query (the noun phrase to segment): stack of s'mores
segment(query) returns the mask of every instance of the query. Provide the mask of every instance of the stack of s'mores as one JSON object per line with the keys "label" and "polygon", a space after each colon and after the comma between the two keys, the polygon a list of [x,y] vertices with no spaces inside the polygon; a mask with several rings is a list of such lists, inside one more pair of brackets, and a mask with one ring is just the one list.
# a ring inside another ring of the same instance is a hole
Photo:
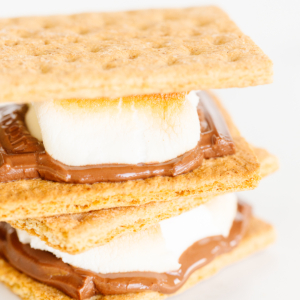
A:
{"label": "stack of s'mores", "polygon": [[0,110],[0,280],[23,299],[39,300],[102,299],[110,300],[129,299],[162,299],[182,291],[230,264],[270,244],[275,239],[272,226],[254,217],[248,204],[239,200],[234,192],[256,188],[261,178],[277,170],[277,159],[265,150],[251,147],[242,137],[220,102],[208,89],[255,86],[272,82],[272,62],[249,37],[245,36],[223,11],[216,7],[196,7],[196,8],[81,14],[67,16],[27,17],[0,20],[0,100],[6,103]]}

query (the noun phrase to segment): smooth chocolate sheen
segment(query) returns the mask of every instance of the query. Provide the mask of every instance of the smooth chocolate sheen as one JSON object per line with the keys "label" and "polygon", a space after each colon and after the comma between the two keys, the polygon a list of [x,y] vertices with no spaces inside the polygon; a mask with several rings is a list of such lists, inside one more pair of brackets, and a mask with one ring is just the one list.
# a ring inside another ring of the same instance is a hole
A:
{"label": "smooth chocolate sheen", "polygon": [[15,180],[40,178],[46,180],[61,182],[76,183],[116,182],[139,179],[144,179],[155,176],[175,176],[189,172],[199,167],[202,163],[203,159],[213,158],[233,154],[235,153],[235,147],[224,119],[210,95],[206,93],[203,95],[199,94],[199,100],[198,113],[201,126],[201,137],[199,143],[194,149],[178,157],[163,163],[143,164],[132,165],[128,164],[105,164],[82,166],[75,167],[66,165],[52,158],[45,150],[42,142],[40,142],[29,133],[25,123],[25,116],[28,109],[28,105],[8,105],[0,108],[0,182],[6,182]]}
{"label": "smooth chocolate sheen", "polygon": [[179,260],[181,267],[180,269],[172,272],[161,273],[149,272],[136,272],[105,274],[98,274],[90,271],[77,268],[63,262],[59,259],[49,252],[33,249],[27,244],[20,243],[16,232],[11,226],[6,223],[0,223],[0,255],[4,257],[13,267],[31,277],[41,282],[54,287],[60,290],[73,298],[80,300],[86,299],[98,294],[109,295],[140,292],[149,290],[167,294],[175,293],[186,281],[193,272],[209,263],[216,257],[222,254],[230,251],[239,244],[247,229],[251,213],[251,207],[240,201],[237,214],[228,237],[218,236],[209,237],[198,241],[188,248],[181,256]]}

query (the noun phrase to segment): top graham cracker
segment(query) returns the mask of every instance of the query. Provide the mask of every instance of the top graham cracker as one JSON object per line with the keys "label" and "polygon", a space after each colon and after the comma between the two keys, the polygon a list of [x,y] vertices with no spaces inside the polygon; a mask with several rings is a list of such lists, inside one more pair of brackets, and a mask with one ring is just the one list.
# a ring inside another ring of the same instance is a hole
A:
{"label": "top graham cracker", "polygon": [[244,35],[230,18],[219,8],[210,6],[179,9],[164,9],[99,13],[88,13],[72,15],[10,18],[0,20],[0,102],[22,102],[41,101],[49,99],[91,98],[108,97],[112,98],[140,94],[179,92],[200,89],[244,87],[270,83],[272,79],[272,62],[248,36]]}

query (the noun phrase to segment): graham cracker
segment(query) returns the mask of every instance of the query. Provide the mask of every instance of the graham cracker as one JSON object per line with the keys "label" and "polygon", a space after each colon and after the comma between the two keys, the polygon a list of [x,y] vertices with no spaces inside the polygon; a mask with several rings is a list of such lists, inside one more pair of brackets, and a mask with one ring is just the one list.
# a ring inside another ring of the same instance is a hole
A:
{"label": "graham cracker", "polygon": [[266,150],[261,148],[254,148],[254,151],[257,158],[260,163],[260,173],[262,177],[264,177],[270,174],[275,172],[279,167],[279,163],[278,159],[275,155],[271,154]]}
{"label": "graham cracker", "polygon": [[235,23],[219,7],[210,6],[174,9],[162,9],[98,13],[88,13],[69,15],[25,17],[0,19],[0,102],[22,102],[43,101],[51,99],[93,98],[104,97],[112,98],[133,95],[179,92],[198,89],[244,87],[270,83],[272,79],[272,62],[250,38],[242,33]]}
{"label": "graham cracker", "polygon": [[[270,225],[260,220],[253,217],[250,221],[249,228],[246,234],[238,246],[230,252],[219,256],[207,265],[193,273],[184,285],[176,294],[178,294],[193,286],[199,282],[210,277],[225,267],[242,259],[264,248],[275,241],[275,235],[274,228]],[[0,282],[4,283],[8,287],[23,300],[72,300],[72,299],[56,289],[38,282],[19,272],[2,259],[0,259]],[[167,295],[154,292],[142,292],[140,293],[135,293],[119,295],[97,296],[91,298],[88,300],[162,300],[172,295]]]}
{"label": "graham cracker", "polygon": [[[27,231],[29,234],[37,236],[44,241],[50,246],[61,251],[73,254],[77,254],[107,243],[123,234],[131,232],[136,232],[148,228],[161,221],[179,215],[192,209],[210,200],[210,198],[203,199],[196,196],[187,196],[175,200],[159,202],[152,202],[144,205],[131,207],[120,207],[100,210],[78,214],[73,214],[42,218],[30,219],[13,220],[9,222],[13,227]],[[254,148],[255,153],[259,158],[261,174],[265,176],[274,171],[278,166],[276,158],[265,150],[258,148]]]}
{"label": "graham cracker", "polygon": [[186,174],[173,177],[163,176],[154,177],[143,180],[136,180],[121,182],[104,182],[92,184],[75,184],[54,182],[39,179],[14,181],[0,184],[0,220],[14,220],[84,212],[115,207],[136,206],[152,202],[175,200],[185,196],[196,196],[203,199],[230,192],[253,189],[257,186],[261,177],[259,164],[251,146],[243,139],[227,113],[218,100],[214,97],[216,103],[223,115],[236,146],[236,154],[212,159],[205,159],[200,167]]}

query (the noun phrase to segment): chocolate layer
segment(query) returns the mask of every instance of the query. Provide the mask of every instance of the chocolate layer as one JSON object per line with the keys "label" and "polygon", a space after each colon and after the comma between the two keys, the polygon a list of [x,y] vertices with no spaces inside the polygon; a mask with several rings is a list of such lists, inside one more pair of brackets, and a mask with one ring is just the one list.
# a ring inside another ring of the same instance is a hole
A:
{"label": "chocolate layer", "polygon": [[6,223],[0,223],[0,253],[13,267],[39,281],[54,287],[62,291],[73,298],[81,300],[86,299],[98,294],[108,295],[111,294],[121,294],[146,291],[150,290],[168,294],[175,293],[186,281],[193,272],[209,263],[217,256],[230,251],[238,245],[246,231],[251,214],[251,208],[249,205],[239,202],[238,212],[228,237],[218,236],[211,237],[200,240],[188,248],[181,256],[179,260],[181,267],[180,269],[172,272],[163,273],[147,272],[136,272],[105,274],[100,274],[70,266],[59,259],[49,252],[33,249],[27,244],[20,243],[15,230]]}
{"label": "chocolate layer", "polygon": [[207,92],[204,96],[199,93],[199,100],[198,113],[201,126],[201,137],[197,146],[192,150],[174,159],[163,163],[130,165],[128,164],[108,164],[81,166],[76,167],[66,165],[54,159],[46,153],[42,142],[40,142],[29,133],[25,123],[25,116],[28,109],[28,105],[8,105],[0,108],[0,182],[6,182],[15,180],[40,178],[59,182],[80,183],[90,183],[110,181],[114,182],[139,179],[143,179],[155,176],[175,176],[186,173],[195,169],[201,165],[204,157],[205,159],[234,154],[235,152],[235,147],[224,119],[212,99]]}

